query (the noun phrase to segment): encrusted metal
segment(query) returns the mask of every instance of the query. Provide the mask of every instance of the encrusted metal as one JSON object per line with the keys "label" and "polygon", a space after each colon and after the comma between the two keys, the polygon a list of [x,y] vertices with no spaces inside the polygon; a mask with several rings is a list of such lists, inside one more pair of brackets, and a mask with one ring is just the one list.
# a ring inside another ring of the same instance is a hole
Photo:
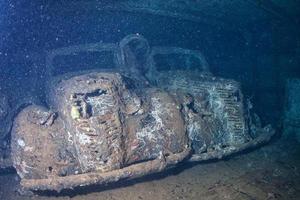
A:
{"label": "encrusted metal", "polygon": [[91,172],[107,172],[119,169],[130,164],[159,158],[163,156],[176,154],[185,151],[188,147],[184,121],[178,108],[179,104],[167,93],[157,89],[151,88],[135,91],[135,85],[130,85],[131,91],[121,75],[114,73],[92,73],[58,81],[54,83],[49,100],[50,110],[37,106],[30,106],[23,110],[15,120],[12,138],[12,155],[15,168],[22,179],[37,179],[86,173]]}
{"label": "encrusted metal", "polygon": [[[129,35],[118,45],[107,44],[103,46],[99,43],[86,45],[81,45],[54,50],[47,55],[47,62],[49,79],[47,83],[47,107],[32,105],[22,110],[17,116],[13,124],[11,145],[13,165],[21,178],[21,186],[26,190],[60,190],[93,184],[104,184],[120,180],[134,178],[161,171],[184,161],[190,162],[221,158],[243,150],[269,141],[275,131],[269,126],[261,127],[258,116],[252,113],[248,103],[244,100],[239,83],[234,81],[213,76],[209,70],[209,66],[201,52],[172,47],[156,47],[151,50],[146,40],[138,35]],[[99,70],[74,72],[57,76],[56,70],[53,61],[56,56],[62,56],[83,51],[107,51],[112,51],[115,56],[113,62],[120,68],[112,70]],[[183,58],[181,70],[176,70],[174,66],[165,67],[158,69],[156,55],[166,55],[168,60],[174,57]],[[7,116],[3,108],[0,117]]]}
{"label": "encrusted metal", "polygon": [[[169,79],[161,77],[164,81],[165,90],[152,87],[141,88],[128,78],[116,73],[90,73],[72,77],[54,79],[49,94],[48,103],[50,110],[40,106],[29,106],[20,113],[15,121],[12,133],[12,155],[14,166],[22,179],[21,184],[25,189],[36,190],[54,189],[58,191],[75,186],[112,182],[121,179],[139,177],[146,174],[160,171],[185,159],[195,161],[218,158],[261,143],[269,139],[272,134],[272,128],[263,132],[269,133],[264,137],[252,140],[247,134],[248,129],[243,114],[242,99],[237,82],[203,76],[193,77],[199,82],[193,82],[191,76],[188,82],[183,83],[183,78],[179,80],[169,74]],[[192,83],[202,86],[193,87]]]}
{"label": "encrusted metal", "polygon": [[186,118],[188,129],[188,134],[193,143],[193,147],[197,153],[200,153],[209,149],[207,148],[216,148],[216,146],[224,146],[235,145],[243,143],[250,139],[249,131],[247,122],[245,118],[243,96],[240,90],[239,84],[235,81],[218,78],[210,75],[198,73],[198,74],[185,71],[171,71],[161,73],[156,80],[157,85],[158,85],[173,93],[179,98],[183,98],[184,103],[184,111]]}

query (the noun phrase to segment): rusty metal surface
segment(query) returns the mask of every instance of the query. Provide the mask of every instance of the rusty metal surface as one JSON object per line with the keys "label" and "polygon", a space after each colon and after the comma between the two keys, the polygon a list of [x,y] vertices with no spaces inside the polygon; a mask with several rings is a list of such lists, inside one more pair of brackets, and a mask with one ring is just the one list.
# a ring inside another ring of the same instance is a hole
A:
{"label": "rusty metal surface", "polygon": [[68,136],[63,128],[63,124],[61,118],[55,118],[55,114],[43,107],[37,106],[29,106],[20,112],[15,121],[12,133],[12,157],[14,166],[21,178],[31,178],[29,179],[47,178],[53,176],[63,176],[75,173],[78,168],[77,160],[75,159],[74,148],[69,144]]}
{"label": "rusty metal surface", "polygon": [[163,89],[152,87],[143,87],[126,77],[117,73],[100,73],[95,72],[82,75],[59,77],[51,82],[52,88],[49,92],[48,103],[50,109],[35,105],[25,108],[16,118],[12,133],[12,157],[14,166],[22,179],[21,183],[24,188],[30,190],[59,190],[81,185],[100,184],[138,177],[151,173],[158,172],[183,160],[198,161],[223,157],[268,141],[273,134],[272,129],[261,129],[260,137],[252,139],[248,133],[248,125],[243,112],[243,102],[238,83],[206,75],[194,76],[181,72],[178,79],[170,74],[166,73],[157,78]]}
{"label": "rusty metal surface", "polygon": [[185,71],[169,71],[169,72],[161,72],[156,81],[158,85],[173,93],[178,97],[181,98],[184,106],[183,111],[187,123],[187,127],[189,137],[192,141],[194,150],[198,153],[204,152],[211,148],[214,149],[232,145],[236,145],[244,143],[250,139],[248,124],[246,118],[247,117],[244,112],[244,100],[238,83],[234,81],[215,77],[210,75]]}
{"label": "rusty metal surface", "polygon": [[187,140],[184,121],[178,108],[178,103],[168,94],[158,89],[146,89],[142,91],[133,89],[129,90],[123,77],[116,73],[91,73],[59,81],[51,93],[50,103],[51,111],[39,106],[30,106],[23,110],[18,116],[15,121],[12,138],[12,155],[15,167],[21,178],[30,179],[48,178],[54,176],[64,176],[72,174],[85,173],[94,171],[101,172],[111,171],[133,163],[155,159],[162,155],[169,155],[182,152],[187,146]]}

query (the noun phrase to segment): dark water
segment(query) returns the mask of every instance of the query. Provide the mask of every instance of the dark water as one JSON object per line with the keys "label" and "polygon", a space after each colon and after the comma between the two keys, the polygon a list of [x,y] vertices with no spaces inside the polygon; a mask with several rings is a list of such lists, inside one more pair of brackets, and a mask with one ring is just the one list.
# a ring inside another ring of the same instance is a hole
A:
{"label": "dark water", "polygon": [[[289,95],[293,95],[299,99],[294,93],[298,88],[287,94],[287,79],[300,79],[300,25],[298,9],[300,3],[289,6],[288,0],[283,8],[274,3],[260,3],[260,1],[249,1],[250,3],[241,3],[244,9],[253,8],[253,3],[257,5],[251,15],[238,15],[234,9],[240,4],[234,1],[231,10],[229,3],[221,3],[201,11],[185,8],[183,13],[189,13],[194,16],[198,16],[197,20],[139,11],[129,11],[109,9],[98,10],[92,7],[96,4],[75,4],[81,1],[73,1],[61,3],[49,1],[10,1],[0,0],[0,93],[10,99],[10,107],[14,108],[18,103],[30,99],[45,105],[45,84],[48,79],[46,60],[47,53],[54,49],[76,45],[95,43],[100,42],[112,44],[117,44],[125,37],[130,34],[140,34],[148,41],[150,47],[161,46],[169,46],[195,50],[199,50],[205,57],[213,75],[229,79],[233,79],[241,83],[244,98],[250,98],[254,106],[254,110],[260,117],[263,124],[272,124],[280,133],[284,132],[283,124],[286,117],[285,112]],[[57,57],[54,62],[55,68],[54,75],[70,72],[97,68],[110,69],[119,67],[113,63],[114,55],[109,53],[105,54],[87,52],[68,56]],[[291,137],[299,136],[299,103],[292,101],[296,105],[294,114],[297,121]],[[178,57],[172,61],[171,57],[162,62],[162,66],[177,64],[179,69],[184,58]],[[98,1],[98,6],[115,5],[111,2]],[[3,140],[5,144],[11,142],[9,133]],[[225,15],[221,13],[224,4]],[[115,1],[116,4],[127,1]],[[8,145],[0,145],[4,149]],[[255,11],[259,11],[260,15]]]}

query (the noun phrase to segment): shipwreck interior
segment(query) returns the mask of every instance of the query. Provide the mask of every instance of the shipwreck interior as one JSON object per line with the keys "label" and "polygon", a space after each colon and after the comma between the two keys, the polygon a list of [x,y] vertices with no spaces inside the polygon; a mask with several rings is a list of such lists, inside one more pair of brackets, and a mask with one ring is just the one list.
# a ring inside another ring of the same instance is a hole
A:
{"label": "shipwreck interior", "polygon": [[0,199],[203,199],[300,199],[300,0],[231,0],[122,0],[110,1],[92,0],[46,1],[0,0]]}

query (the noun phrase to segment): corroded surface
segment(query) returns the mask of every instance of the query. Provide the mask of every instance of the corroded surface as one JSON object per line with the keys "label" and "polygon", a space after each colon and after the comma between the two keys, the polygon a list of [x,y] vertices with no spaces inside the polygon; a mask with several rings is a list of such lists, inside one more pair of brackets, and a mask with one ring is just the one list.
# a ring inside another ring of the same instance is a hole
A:
{"label": "corroded surface", "polygon": [[95,170],[106,171],[119,168],[122,164],[122,159],[124,150],[122,140],[124,134],[122,125],[121,127],[123,105],[120,98],[123,87],[120,76],[108,74],[106,75],[93,74],[95,75],[80,76],[67,80],[62,81],[56,88],[61,88],[53,92],[53,107],[58,110],[63,118],[68,133],[73,141],[81,167],[84,172]]}
{"label": "corroded surface", "polygon": [[191,139],[195,153],[201,153],[212,149],[241,144],[247,142],[250,138],[246,116],[244,112],[244,103],[239,84],[235,81],[223,79],[204,74],[196,74],[191,72],[181,71],[171,71],[160,73],[156,80],[157,84],[170,92],[183,103],[183,112],[185,116],[189,138]]}
{"label": "corroded surface", "polygon": [[61,119],[54,119],[54,113],[45,109],[45,108],[38,106],[30,106],[20,112],[17,118],[16,118],[12,133],[12,157],[14,165],[18,173],[21,178],[45,178],[53,176],[63,176],[75,173],[76,170],[79,170],[77,166],[77,161],[74,156],[74,149],[71,145],[63,128],[63,123]]}
{"label": "corroded surface", "polygon": [[120,180],[140,177],[150,173],[159,172],[184,160],[197,161],[220,158],[268,141],[275,132],[270,128],[257,127],[259,133],[257,138],[251,138],[247,125],[255,126],[246,120],[247,116],[244,112],[243,99],[238,83],[206,75],[193,75],[187,72],[176,74],[161,73],[156,81],[162,88],[146,87],[118,73],[100,73],[94,72],[81,75],[59,77],[50,82],[48,102],[50,109],[39,106],[29,106],[18,115],[13,126],[12,143],[12,152],[13,164],[22,180],[21,184],[25,189],[34,190],[60,190],[73,187],[94,184],[103,184]]}
{"label": "corroded surface", "polygon": [[142,92],[133,85],[129,86],[122,76],[116,73],[92,73],[67,79],[63,79],[57,82],[53,81],[54,86],[49,99],[50,111],[43,107],[33,106],[28,107],[21,112],[15,120],[12,138],[12,155],[15,168],[22,179],[42,179],[54,177],[73,175],[91,172],[103,173],[122,168],[133,163],[156,159],[186,151],[185,157],[189,154],[187,150],[188,142],[185,132],[185,125],[177,103],[169,94],[158,89],[145,88]]}
{"label": "corroded surface", "polygon": [[168,154],[178,153],[184,150],[187,144],[187,138],[185,135],[185,126],[184,121],[179,110],[179,103],[174,100],[171,96],[164,92],[156,89],[148,89],[143,101],[142,114],[129,119],[127,128],[129,134],[126,142],[127,146],[127,155],[126,159],[129,163],[146,160],[153,159],[159,156],[161,152]]}

